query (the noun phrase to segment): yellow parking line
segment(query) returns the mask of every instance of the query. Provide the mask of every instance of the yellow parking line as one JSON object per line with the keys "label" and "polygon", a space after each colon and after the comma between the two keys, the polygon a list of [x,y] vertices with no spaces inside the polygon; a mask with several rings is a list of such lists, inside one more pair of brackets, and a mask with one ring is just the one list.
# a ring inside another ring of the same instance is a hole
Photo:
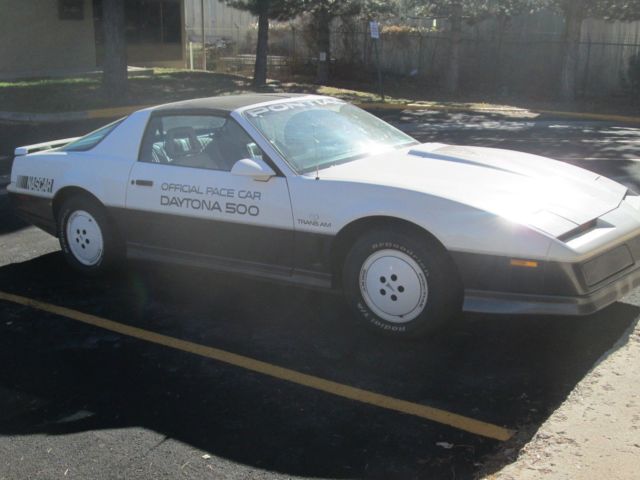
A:
{"label": "yellow parking line", "polygon": [[485,437],[503,441],[507,440],[515,433],[509,429],[439,409],[391,397],[285,368],[219,349],[179,339],[143,329],[127,325],[78,311],[29,298],[0,291],[0,300],[15,303],[58,315],[97,327],[121,334],[215,360],[258,373],[308,387],[341,397],[386,409],[422,418]]}

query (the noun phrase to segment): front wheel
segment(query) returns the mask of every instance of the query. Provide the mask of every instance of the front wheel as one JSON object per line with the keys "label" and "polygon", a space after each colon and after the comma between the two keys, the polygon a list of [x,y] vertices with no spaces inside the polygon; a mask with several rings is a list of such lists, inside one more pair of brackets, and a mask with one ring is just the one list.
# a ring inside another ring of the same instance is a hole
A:
{"label": "front wheel", "polygon": [[68,263],[75,269],[87,274],[99,274],[113,267],[121,258],[121,248],[115,230],[112,226],[102,206],[96,201],[88,197],[76,196],[65,201],[60,209],[58,217],[58,236],[63,253]]}
{"label": "front wheel", "polygon": [[379,229],[369,232],[358,239],[347,255],[343,269],[343,288],[347,300],[358,317],[365,321],[368,326],[379,332],[399,337],[415,337],[434,332],[442,327],[460,311],[462,294],[455,267],[444,249],[433,240],[411,232]]}

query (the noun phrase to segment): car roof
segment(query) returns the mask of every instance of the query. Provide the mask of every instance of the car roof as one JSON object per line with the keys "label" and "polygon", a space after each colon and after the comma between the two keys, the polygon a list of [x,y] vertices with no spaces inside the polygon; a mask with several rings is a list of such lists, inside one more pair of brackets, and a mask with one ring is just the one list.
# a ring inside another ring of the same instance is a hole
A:
{"label": "car roof", "polygon": [[165,104],[152,108],[153,111],[161,112],[163,111],[198,110],[207,109],[230,112],[240,108],[271,101],[293,98],[298,98],[304,96],[309,96],[309,94],[281,93],[253,93],[249,94],[230,95],[193,99]]}

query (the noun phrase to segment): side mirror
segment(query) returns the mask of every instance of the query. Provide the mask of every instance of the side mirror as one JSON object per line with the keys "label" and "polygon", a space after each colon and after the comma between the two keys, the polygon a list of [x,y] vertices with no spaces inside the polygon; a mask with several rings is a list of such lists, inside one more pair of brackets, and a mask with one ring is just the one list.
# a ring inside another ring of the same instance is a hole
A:
{"label": "side mirror", "polygon": [[233,166],[230,173],[239,176],[250,177],[258,181],[266,181],[277,174],[262,160],[258,159],[247,159],[242,159],[236,162]]}

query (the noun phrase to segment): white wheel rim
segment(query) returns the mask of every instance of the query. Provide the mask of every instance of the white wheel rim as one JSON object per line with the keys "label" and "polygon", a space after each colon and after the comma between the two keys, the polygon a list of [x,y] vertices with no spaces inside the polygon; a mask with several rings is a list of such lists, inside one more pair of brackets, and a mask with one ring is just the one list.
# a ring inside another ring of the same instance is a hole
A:
{"label": "white wheel rim", "polygon": [[400,251],[391,249],[386,249],[375,252],[366,259],[361,268],[360,275],[360,285],[361,293],[366,304],[377,316],[391,323],[408,323],[417,317],[425,308],[428,296],[428,286],[425,273],[415,260],[408,255]]}
{"label": "white wheel rim", "polygon": [[82,264],[88,266],[94,266],[101,260],[103,253],[103,237],[100,227],[94,217],[86,211],[78,210],[70,214],[67,222],[66,229],[67,243],[74,257]]}

